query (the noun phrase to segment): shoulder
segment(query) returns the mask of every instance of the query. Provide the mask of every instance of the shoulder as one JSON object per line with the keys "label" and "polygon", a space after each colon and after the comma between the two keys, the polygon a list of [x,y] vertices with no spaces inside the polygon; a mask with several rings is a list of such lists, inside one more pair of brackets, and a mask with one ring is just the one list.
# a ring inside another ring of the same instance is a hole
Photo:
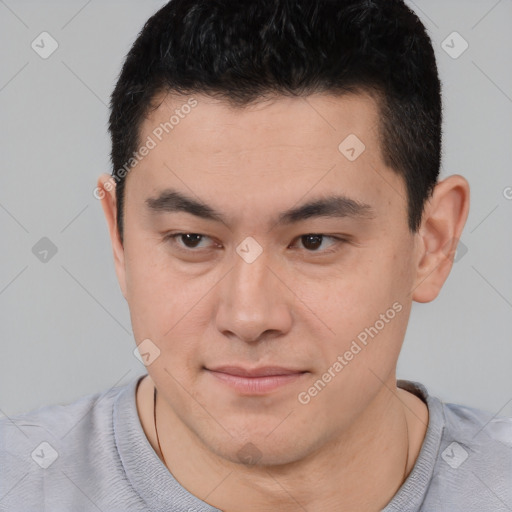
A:
{"label": "shoulder", "polygon": [[31,442],[41,439],[54,440],[58,444],[71,442],[85,433],[90,433],[92,429],[105,425],[108,421],[107,415],[112,406],[112,401],[122,388],[114,388],[105,391],[88,394],[81,397],[74,401],[66,403],[45,405],[27,412],[13,416],[5,416],[0,419],[0,430],[2,442],[1,448],[10,451],[24,445],[31,446]]}
{"label": "shoulder", "polygon": [[483,410],[463,405],[448,403],[442,403],[445,421],[442,440],[446,443],[458,443],[463,449],[467,450],[467,459],[476,464],[479,460],[492,457],[497,461],[502,461],[505,465],[502,470],[512,471],[512,418],[499,416]]}
{"label": "shoulder", "polygon": [[[509,510],[512,505],[512,418],[500,417],[484,410],[457,404],[441,402],[444,416],[444,424],[438,456],[434,470],[432,485],[441,501],[450,496],[459,496],[460,504],[467,502],[468,506],[465,510]],[[465,507],[459,508],[453,501],[453,510],[461,510]]]}
{"label": "shoulder", "polygon": [[419,382],[400,380],[397,385],[415,394],[428,405],[429,415],[427,430],[419,456],[411,473],[389,510],[432,512],[510,512],[512,508],[512,418],[499,416],[487,411],[459,404],[447,403],[430,394],[425,386]]}
{"label": "shoulder", "polygon": [[443,403],[443,408],[445,416],[445,422],[446,432],[456,435],[470,443],[495,445],[496,442],[501,444],[503,447],[512,448],[512,418],[494,415],[490,412],[468,406],[450,403]]}
{"label": "shoulder", "polygon": [[41,499],[51,502],[62,503],[58,500],[68,499],[57,495],[65,489],[74,488],[72,483],[89,482],[93,488],[102,478],[112,479],[112,469],[119,465],[116,454],[112,415],[116,397],[134,383],[122,386],[83,396],[69,403],[46,405],[22,414],[0,417],[0,465],[3,475],[0,481],[0,496],[3,496],[1,506],[11,504],[9,510],[17,510],[21,505],[27,510],[38,507]]}

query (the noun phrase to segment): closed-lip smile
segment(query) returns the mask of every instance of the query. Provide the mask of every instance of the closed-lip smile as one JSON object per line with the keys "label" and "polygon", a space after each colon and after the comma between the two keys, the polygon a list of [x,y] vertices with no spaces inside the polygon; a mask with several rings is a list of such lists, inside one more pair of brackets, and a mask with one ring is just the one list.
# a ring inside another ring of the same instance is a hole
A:
{"label": "closed-lip smile", "polygon": [[234,390],[239,394],[246,395],[263,395],[268,393],[293,382],[299,379],[303,376],[309,373],[308,371],[274,366],[268,366],[250,369],[239,366],[226,366],[228,365],[211,368],[205,368],[218,382],[229,387]]}
{"label": "closed-lip smile", "polygon": [[287,375],[305,373],[305,370],[298,370],[275,366],[270,366],[248,369],[238,366],[219,366],[221,367],[210,368],[206,368],[211,371],[242,377],[261,377],[272,376]]}

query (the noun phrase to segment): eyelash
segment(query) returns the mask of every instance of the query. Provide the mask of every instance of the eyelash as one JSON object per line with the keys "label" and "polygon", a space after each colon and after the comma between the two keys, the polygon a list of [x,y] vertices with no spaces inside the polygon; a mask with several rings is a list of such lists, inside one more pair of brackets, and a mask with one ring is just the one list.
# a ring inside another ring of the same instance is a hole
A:
{"label": "eyelash", "polygon": [[[323,255],[330,254],[337,252],[338,246],[348,242],[348,240],[344,238],[326,235],[321,233],[308,233],[299,236],[294,240],[299,240],[303,237],[308,236],[317,236],[322,237],[322,241],[327,238],[336,241],[331,247],[335,247],[330,249],[322,251],[316,250],[314,251],[306,250],[307,253],[312,254],[319,254]],[[168,241],[174,245],[180,251],[188,253],[199,253],[201,249],[188,248],[177,245],[176,240],[180,237],[186,235],[197,235],[204,238],[210,238],[206,235],[203,235],[199,233],[185,232],[181,232],[177,233],[174,233],[164,236],[164,241]]]}

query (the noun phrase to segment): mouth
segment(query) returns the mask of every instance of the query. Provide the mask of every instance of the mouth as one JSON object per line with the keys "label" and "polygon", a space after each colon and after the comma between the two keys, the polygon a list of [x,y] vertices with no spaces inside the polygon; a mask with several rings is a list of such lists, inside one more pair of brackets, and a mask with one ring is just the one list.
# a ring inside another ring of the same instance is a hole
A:
{"label": "mouth", "polygon": [[210,374],[220,383],[226,385],[241,394],[250,395],[259,395],[268,393],[276,389],[289,384],[302,378],[310,372],[307,371],[273,366],[250,369],[237,366],[222,366],[213,368],[203,368]]}

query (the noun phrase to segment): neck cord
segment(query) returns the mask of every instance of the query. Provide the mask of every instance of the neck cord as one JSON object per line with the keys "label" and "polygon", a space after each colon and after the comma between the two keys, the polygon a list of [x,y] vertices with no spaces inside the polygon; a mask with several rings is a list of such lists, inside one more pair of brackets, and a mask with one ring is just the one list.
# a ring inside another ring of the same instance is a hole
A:
{"label": "neck cord", "polygon": [[407,477],[407,471],[409,455],[410,444],[409,433],[408,424],[407,420],[405,416],[405,411],[404,413],[404,417],[406,426],[407,438],[407,450],[406,454],[405,465],[404,474],[400,486],[402,486],[405,481]]}
{"label": "neck cord", "polygon": [[162,450],[161,447],[158,434],[156,418],[156,407],[157,389],[155,385],[154,392],[154,420],[155,430],[157,441],[159,451],[163,460],[164,465],[167,467],[167,464]]}

